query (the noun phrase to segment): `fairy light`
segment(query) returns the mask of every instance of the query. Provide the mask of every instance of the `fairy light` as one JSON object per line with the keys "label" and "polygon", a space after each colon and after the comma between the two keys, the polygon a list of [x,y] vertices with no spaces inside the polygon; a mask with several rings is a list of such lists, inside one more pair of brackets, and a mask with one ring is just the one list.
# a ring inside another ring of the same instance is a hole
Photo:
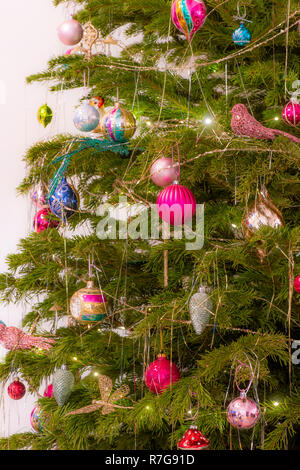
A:
{"label": "fairy light", "polygon": [[147,405],[146,408],[148,410],[151,408]]}
{"label": "fairy light", "polygon": [[206,117],[206,119],[205,117],[203,121],[204,123],[204,124],[208,126],[209,125],[211,125],[213,121],[210,117]]}
{"label": "fairy light", "polygon": [[279,121],[279,117],[277,116],[275,116],[274,119],[275,121]]}
{"label": "fairy light", "polygon": [[276,407],[280,406],[279,405],[279,402],[275,401],[274,403],[273,401],[273,405]]}
{"label": "fairy light", "polygon": [[94,376],[96,377],[100,375],[99,374],[98,372],[94,372]]}
{"label": "fairy light", "polygon": [[74,356],[73,359],[75,361],[79,360],[77,358],[77,357]]}

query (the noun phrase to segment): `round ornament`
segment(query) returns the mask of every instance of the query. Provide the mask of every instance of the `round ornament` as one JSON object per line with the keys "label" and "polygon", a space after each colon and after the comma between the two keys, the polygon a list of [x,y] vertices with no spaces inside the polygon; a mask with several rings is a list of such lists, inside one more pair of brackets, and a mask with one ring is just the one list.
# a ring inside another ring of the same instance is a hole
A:
{"label": "round ornament", "polygon": [[98,110],[94,107],[86,100],[76,109],[73,119],[74,124],[79,131],[84,132],[90,132],[97,128],[99,123],[100,117]]}
{"label": "round ornament", "polygon": [[239,27],[234,31],[232,36],[233,42],[237,45],[242,47],[250,43],[251,39],[251,33],[242,22]]}
{"label": "round ornament", "polygon": [[50,107],[46,104],[43,104],[39,109],[37,114],[38,120],[43,126],[45,129],[52,120],[53,116],[53,113]]}
{"label": "round ornament", "polygon": [[41,185],[37,185],[33,191],[30,196],[32,203],[38,207],[43,207],[46,203],[46,197],[44,193],[43,189]]}
{"label": "round ornament", "polygon": [[47,386],[44,391],[43,396],[49,398],[53,398],[53,385],[51,384]]}
{"label": "round ornament", "polygon": [[33,223],[33,227],[36,232],[39,233],[47,229],[51,228],[55,228],[59,225],[59,221],[53,219],[53,215],[50,210],[46,207],[39,210],[34,217]]}
{"label": "round ornament", "polygon": [[8,394],[13,400],[17,400],[22,399],[26,392],[26,389],[23,383],[18,380],[20,379],[16,378],[8,387],[7,392],[8,390]]}
{"label": "round ornament", "polygon": [[30,421],[32,429],[36,432],[43,432],[44,428],[44,426],[48,424],[50,418],[47,414],[46,418],[42,413],[40,408],[37,404],[37,406],[35,406],[31,413],[30,417]]}
{"label": "round ornament", "polygon": [[239,398],[232,400],[229,404],[227,410],[227,418],[230,424],[234,427],[240,429],[249,429],[254,427],[258,421],[260,417],[260,408],[258,404],[252,399],[247,397],[244,391],[242,391]]}
{"label": "round ornament", "polygon": [[172,185],[168,186],[160,192],[156,202],[157,208],[160,218],[171,225],[181,225],[191,219],[196,211],[196,200],[194,195],[189,189],[182,185],[178,184],[178,182],[174,182]]}
{"label": "round ornament", "polygon": [[296,292],[300,294],[300,275],[296,276],[296,277],[294,281],[294,288]]}
{"label": "round ornament", "polygon": [[66,45],[74,45],[80,42],[83,36],[84,31],[80,23],[74,19],[70,19],[62,23],[58,28],[58,36],[61,42]]}
{"label": "round ornament", "polygon": [[54,374],[53,379],[53,393],[58,405],[63,406],[68,400],[71,394],[74,384],[74,375],[63,366],[62,365],[62,368],[57,370]]}
{"label": "round ornament", "polygon": [[192,425],[185,433],[183,437],[177,443],[177,449],[182,450],[208,450],[209,446],[210,443],[208,439],[204,437],[202,433],[198,430],[197,426]]}
{"label": "round ornament", "polygon": [[210,289],[205,286],[200,286],[198,293],[194,294],[191,298],[189,304],[190,317],[196,334],[200,335],[205,329],[207,324],[209,321],[213,306],[212,302],[209,296]]}
{"label": "round ornament", "polygon": [[58,218],[64,222],[70,217],[72,216],[79,206],[79,196],[76,190],[69,184],[67,182],[65,177],[63,177],[61,183],[57,187],[55,191],[48,201],[51,210]]}
{"label": "round ornament", "polygon": [[116,103],[115,106],[107,111],[101,120],[101,129],[108,139],[114,142],[122,143],[126,142],[134,135],[136,128],[136,121],[134,115],[129,111],[124,108],[118,103]]}
{"label": "round ornament", "polygon": [[107,314],[108,310],[108,302],[105,296],[101,294],[101,290],[95,287],[93,281],[88,281],[86,287],[79,290],[72,295],[70,302],[70,309],[72,317],[77,321],[83,324],[89,324],[101,321]]}
{"label": "round ornament", "polygon": [[180,374],[178,369],[175,364],[168,360],[164,354],[160,354],[155,361],[152,362],[148,367],[145,373],[145,383],[149,390],[157,394],[161,393],[167,388],[171,385],[177,382],[180,378]]}
{"label": "round ornament", "polygon": [[293,100],[290,102],[283,108],[282,115],[283,118],[286,123],[296,126],[300,123],[300,104],[295,100]]}
{"label": "round ornament", "polygon": [[204,2],[201,0],[175,0],[172,6],[171,12],[172,20],[174,24],[178,30],[185,34],[187,41],[190,42],[193,35],[201,28],[204,23],[206,16],[206,8]]}
{"label": "round ornament", "polygon": [[271,200],[265,187],[263,186],[260,192],[258,200],[252,205],[243,220],[243,227],[247,237],[254,233],[258,230],[263,226],[269,226],[274,228],[278,228],[284,224],[282,216],[280,212]]}
{"label": "round ornament", "polygon": [[154,183],[159,186],[164,187],[169,185],[179,178],[179,167],[177,166],[175,167],[171,158],[161,157],[152,164],[150,171],[151,178]]}

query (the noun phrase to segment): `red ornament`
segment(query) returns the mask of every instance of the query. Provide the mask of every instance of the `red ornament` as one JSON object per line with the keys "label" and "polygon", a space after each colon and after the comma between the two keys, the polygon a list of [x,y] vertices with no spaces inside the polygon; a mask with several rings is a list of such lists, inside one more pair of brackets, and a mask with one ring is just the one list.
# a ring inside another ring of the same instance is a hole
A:
{"label": "red ornament", "polygon": [[162,190],[157,199],[157,208],[160,218],[171,225],[181,225],[185,222],[189,221],[192,218],[196,211],[196,199],[192,192],[184,186],[176,182]]}
{"label": "red ornament", "polygon": [[44,391],[43,395],[44,397],[53,398],[53,385],[51,384],[47,386]]}
{"label": "red ornament", "polygon": [[283,119],[289,124],[296,126],[300,123],[300,105],[299,103],[292,100],[292,101],[287,104],[283,109],[282,114]]}
{"label": "red ornament", "polygon": [[178,369],[175,364],[168,360],[164,354],[160,354],[155,361],[152,362],[148,367],[145,373],[145,383],[149,390],[157,394],[161,393],[172,384],[176,383],[180,378],[180,374]]}
{"label": "red ornament", "polygon": [[177,442],[177,448],[181,450],[201,450],[208,449],[210,443],[208,439],[204,437],[202,433],[198,430],[197,426],[192,425],[186,432],[183,437],[182,439]]}
{"label": "red ornament", "polygon": [[45,207],[47,208],[43,208],[37,212],[34,218],[33,223],[33,227],[36,232],[39,233],[49,228],[55,228],[59,225],[59,221],[53,219],[53,215],[49,208]]}
{"label": "red ornament", "polygon": [[300,294],[300,275],[299,275],[295,278],[294,283],[294,288],[296,292]]}
{"label": "red ornament", "polygon": [[18,380],[20,379],[16,378],[8,387],[7,392],[8,390],[8,394],[12,399],[17,400],[22,399],[26,392],[26,389],[23,383]]}

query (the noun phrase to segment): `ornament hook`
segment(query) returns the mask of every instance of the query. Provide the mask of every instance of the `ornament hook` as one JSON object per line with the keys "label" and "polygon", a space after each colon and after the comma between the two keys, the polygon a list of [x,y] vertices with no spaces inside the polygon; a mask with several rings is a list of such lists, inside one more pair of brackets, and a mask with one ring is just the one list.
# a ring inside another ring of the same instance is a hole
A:
{"label": "ornament hook", "polygon": [[244,13],[241,16],[240,9],[239,0],[237,3],[237,15],[233,16],[234,19],[241,22],[242,23],[246,22],[251,23],[253,22],[251,20],[247,20],[246,17],[247,16],[246,7],[247,6],[243,5],[244,9]]}

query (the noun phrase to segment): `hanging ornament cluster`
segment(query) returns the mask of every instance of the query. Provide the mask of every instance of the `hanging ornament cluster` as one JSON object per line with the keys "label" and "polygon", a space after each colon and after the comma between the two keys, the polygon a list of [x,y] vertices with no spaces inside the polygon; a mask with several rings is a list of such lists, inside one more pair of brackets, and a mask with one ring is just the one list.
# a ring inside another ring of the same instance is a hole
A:
{"label": "hanging ornament cluster", "polygon": [[9,396],[14,400],[18,400],[24,397],[25,393],[26,393],[26,389],[23,383],[18,380],[20,379],[17,378],[8,386],[7,391]]}
{"label": "hanging ornament cluster", "polygon": [[161,187],[165,187],[171,184],[175,181],[179,179],[179,166],[174,166],[173,159],[165,157],[161,157],[154,162],[151,167],[150,171],[151,179],[156,185]]}
{"label": "hanging ornament cluster", "polygon": [[107,315],[108,311],[108,302],[105,296],[101,294],[100,289],[95,287],[93,281],[88,281],[86,287],[83,288],[74,293],[70,301],[70,311],[73,318],[77,321],[83,324],[89,324],[101,321]]}
{"label": "hanging ornament cluster", "polygon": [[177,449],[182,450],[207,450],[209,449],[209,445],[210,443],[208,439],[204,437],[202,433],[198,430],[197,426],[193,425],[185,432],[185,433],[183,437],[177,443]]}
{"label": "hanging ornament cluster", "polygon": [[59,224],[59,221],[53,218],[53,214],[49,208],[45,207],[41,209],[35,214],[33,221],[33,229],[38,233],[42,232],[47,229],[52,228],[57,228]]}
{"label": "hanging ornament cluster", "polygon": [[75,112],[73,119],[74,124],[77,129],[82,132],[90,132],[96,129],[99,123],[100,117],[99,111],[95,107],[90,104],[88,100],[84,100],[82,104],[79,106]]}
{"label": "hanging ornament cluster", "polygon": [[38,118],[38,120],[43,126],[45,128],[49,125],[52,120],[53,116],[53,112],[50,107],[46,104],[44,104],[39,108],[37,116]]}
{"label": "hanging ornament cluster", "polygon": [[175,0],[172,6],[171,12],[172,20],[177,29],[183,33],[186,37],[187,41],[190,42],[194,34],[201,28],[205,21],[206,15],[206,8],[204,2],[201,0]]}
{"label": "hanging ornament cluster", "polygon": [[300,294],[300,275],[298,275],[294,280],[294,288],[296,292]]}
{"label": "hanging ornament cluster", "polygon": [[73,19],[69,19],[71,20],[64,21],[58,28],[58,36],[61,42],[66,45],[74,45],[78,44],[81,40],[83,36],[84,31],[82,25],[77,21]]}
{"label": "hanging ornament cluster", "polygon": [[53,394],[55,398],[58,405],[63,406],[68,400],[71,394],[74,384],[74,377],[71,371],[66,370],[65,366],[62,366],[62,368],[57,370],[54,374],[53,379]]}
{"label": "hanging ornament cluster", "polygon": [[171,225],[180,225],[192,219],[196,211],[196,200],[194,195],[189,189],[175,181],[172,185],[168,186],[160,192],[156,202],[158,212],[161,219]]}
{"label": "hanging ornament cluster", "polygon": [[202,334],[206,327],[209,321],[213,306],[212,302],[209,296],[210,289],[205,286],[200,286],[198,292],[191,297],[189,304],[189,308],[191,321],[195,331],[198,335]]}
{"label": "hanging ornament cluster", "polygon": [[175,364],[168,360],[164,354],[159,354],[156,360],[151,363],[147,368],[145,374],[145,383],[149,390],[157,394],[161,393],[171,385],[177,382],[180,378],[180,374],[178,369]]}
{"label": "hanging ornament cluster", "polygon": [[136,121],[134,115],[129,111],[123,107],[120,103],[116,103],[115,106],[107,111],[102,118],[100,123],[101,131],[104,133],[105,137],[114,142],[123,143],[127,142],[134,134],[136,130]]}
{"label": "hanging ornament cluster", "polygon": [[292,87],[295,91],[291,93],[291,98],[290,102],[286,105],[284,107],[282,111],[282,116],[285,122],[291,125],[296,126],[300,123],[300,106],[298,97],[300,94],[300,81],[298,80],[293,82]]}
{"label": "hanging ornament cluster", "polygon": [[56,216],[65,223],[67,219],[71,217],[78,209],[79,205],[79,196],[77,192],[74,187],[67,183],[66,179],[67,178],[63,177],[60,183],[56,188],[53,194],[49,197],[48,202],[51,210],[55,216]]}
{"label": "hanging ornament cluster", "polygon": [[48,350],[52,347],[54,340],[50,338],[36,337],[25,333],[18,328],[14,327],[7,327],[3,324],[0,323],[0,344],[4,347],[9,350],[27,350],[35,347],[39,349]]}

